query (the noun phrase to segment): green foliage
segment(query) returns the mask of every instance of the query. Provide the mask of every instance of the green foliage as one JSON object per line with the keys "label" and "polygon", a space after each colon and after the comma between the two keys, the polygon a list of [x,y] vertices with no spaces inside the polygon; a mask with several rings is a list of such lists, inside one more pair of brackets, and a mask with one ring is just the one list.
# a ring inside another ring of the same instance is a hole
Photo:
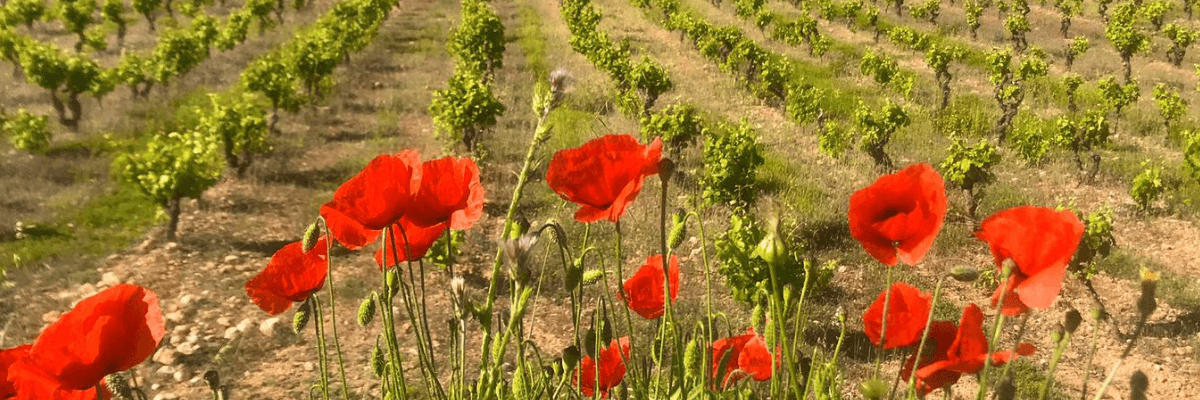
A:
{"label": "green foliage", "polygon": [[123,0],[105,0],[101,11],[104,19],[118,26],[118,34],[121,39],[125,36],[127,21],[124,19],[123,14],[125,10],[125,6]]}
{"label": "green foliage", "polygon": [[1090,45],[1088,39],[1083,36],[1076,36],[1068,46],[1067,51],[1065,55],[1066,59],[1067,68],[1070,69],[1075,59],[1085,53],[1089,49]]}
{"label": "green foliage", "polygon": [[1138,13],[1149,21],[1154,28],[1155,32],[1161,30],[1166,16],[1174,7],[1174,3],[1164,0],[1155,0],[1144,4],[1138,9]]}
{"label": "green foliage", "polygon": [[46,15],[46,7],[42,0],[9,0],[0,10],[0,26],[9,26],[19,24],[25,25],[28,29],[32,29],[32,24]]}
{"label": "green foliage", "polygon": [[827,121],[824,125],[819,137],[818,150],[822,153],[836,159],[841,157],[851,148],[854,138],[850,131],[835,121]]}
{"label": "green foliage", "polygon": [[[766,301],[770,290],[770,266],[754,252],[767,233],[765,228],[751,213],[735,212],[730,215],[730,225],[720,238],[715,241],[716,257],[720,264],[718,270],[725,278],[725,282],[732,292],[733,299],[749,304],[759,304]],[[796,288],[802,287],[807,265],[809,270],[815,270],[810,261],[802,260],[800,251],[789,251],[783,258],[783,264],[776,268],[781,283]],[[821,285],[821,277],[817,277],[815,287]],[[824,275],[829,275],[828,271],[823,271]]]}
{"label": "green foliage", "polygon": [[136,185],[141,191],[159,204],[165,207],[169,201],[185,198],[199,198],[201,194],[219,180],[222,170],[222,165],[217,148],[218,142],[211,137],[200,132],[174,132],[153,137],[142,152],[121,155],[114,162],[114,167],[123,179]]}
{"label": "green foliage", "polygon": [[1171,46],[1167,51],[1167,55],[1168,59],[1174,66],[1179,67],[1182,63],[1187,48],[1194,44],[1198,36],[1198,31],[1189,29],[1173,22],[1162,29],[1163,36],[1171,41]]}
{"label": "green foliage", "polygon": [[[1098,170],[1100,159],[1098,149],[1108,144],[1110,140],[1111,130],[1107,117],[1103,111],[1094,110],[1088,112],[1078,120],[1067,117],[1061,117],[1057,120],[1058,134],[1055,139],[1058,144],[1068,147],[1074,155],[1075,161],[1080,171],[1086,173],[1085,182],[1093,180]],[[1090,153],[1092,163],[1090,169],[1084,167],[1082,157],[1085,152]]]}
{"label": "green foliage", "polygon": [[898,64],[894,59],[885,55],[880,55],[868,50],[863,56],[859,65],[860,72],[864,75],[871,76],[876,83],[882,86],[892,85],[897,92],[906,97],[911,95],[912,88],[916,78],[912,75],[902,74]]}
{"label": "green foliage", "polygon": [[943,177],[952,184],[964,190],[968,197],[968,215],[974,217],[983,186],[990,184],[995,180],[993,169],[1001,160],[1000,153],[986,140],[982,140],[974,146],[969,146],[962,140],[956,138],[949,149],[947,156],[940,165]]}
{"label": "green foliage", "polygon": [[307,34],[298,37],[291,42],[285,54],[286,60],[304,88],[308,96],[313,99],[318,99],[322,97],[326,87],[330,86],[333,72],[342,59],[342,42],[338,40],[332,29],[325,25],[321,25]]}
{"label": "green foliage", "polygon": [[1005,30],[1010,34],[1010,38],[1018,52],[1023,52],[1027,46],[1027,42],[1025,36],[1032,28],[1026,14],[1018,12],[1014,12],[1009,14],[1005,19],[1004,24]]}
{"label": "green foliage", "polygon": [[979,4],[977,0],[966,0],[963,7],[965,12],[967,25],[972,39],[977,38],[977,31],[981,24],[980,19],[985,8]]}
{"label": "green foliage", "polygon": [[1130,194],[1139,207],[1144,212],[1148,212],[1153,203],[1165,192],[1166,187],[1161,176],[1161,169],[1157,167],[1147,167],[1147,162],[1142,162],[1143,171],[1136,176],[1131,184]]}
{"label": "green foliage", "polygon": [[32,153],[40,153],[48,148],[52,137],[50,132],[47,128],[47,117],[30,113],[23,108],[19,108],[16,114],[0,118],[0,129],[9,136],[9,140],[14,148]]}
{"label": "green foliage", "polygon": [[735,0],[734,4],[736,14],[741,17],[751,17],[758,13],[759,10],[762,10],[767,0]]}
{"label": "green foliage", "polygon": [[796,46],[803,44],[809,48],[809,54],[812,56],[820,56],[827,50],[830,39],[820,33],[817,21],[806,13],[802,13],[796,19],[788,21],[780,21],[775,24],[771,34],[772,38],[783,41],[791,45]]}
{"label": "green foliage", "polygon": [[825,95],[824,91],[810,84],[797,82],[790,82],[787,89],[787,96],[785,109],[789,118],[801,124],[814,122],[820,113],[821,109],[820,101]]}
{"label": "green foliage", "polygon": [[1101,93],[1105,107],[1112,110],[1119,115],[1125,106],[1135,103],[1140,96],[1140,91],[1136,81],[1131,81],[1124,85],[1119,85],[1114,76],[1106,76],[1098,81],[1097,86]]}
{"label": "green foliage", "polygon": [[272,105],[273,109],[282,109],[290,111],[297,111],[304,100],[298,91],[298,85],[293,73],[284,60],[283,56],[278,52],[272,52],[253,61],[241,74],[241,82],[248,90],[262,94]]}
{"label": "green foliage", "polygon": [[900,47],[909,49],[915,51],[926,51],[932,43],[929,35],[915,31],[914,29],[904,26],[895,26],[888,30],[888,37],[891,42]]}
{"label": "green foliage", "polygon": [[860,102],[859,106],[854,116],[857,132],[860,138],[860,148],[874,159],[877,166],[892,168],[891,158],[886,154],[884,147],[890,142],[893,134],[901,128],[907,126],[910,122],[910,118],[907,112],[901,107],[893,103],[889,100],[878,113],[872,113],[865,103]]}
{"label": "green foliage", "polygon": [[218,49],[227,51],[242,43],[246,40],[253,15],[246,10],[240,10],[230,14],[226,20],[224,27],[221,29],[213,44]]}
{"label": "green foliage", "polygon": [[237,93],[225,96],[210,94],[210,108],[197,110],[200,116],[197,130],[206,135],[217,138],[221,141],[226,164],[240,176],[252,162],[253,154],[266,152],[269,148],[268,141],[268,129],[263,108],[251,93]]}
{"label": "green foliage", "polygon": [[53,12],[63,24],[66,30],[77,35],[78,41],[75,46],[76,51],[80,51],[84,44],[88,42],[85,36],[85,30],[95,22],[93,14],[97,7],[96,0],[56,0],[54,7]]}
{"label": "green foliage", "polygon": [[175,77],[185,75],[209,57],[209,49],[206,40],[207,31],[196,32],[190,29],[171,29],[160,35],[159,40],[152,54],[153,75],[155,80],[159,82],[168,82]]}
{"label": "green foliage", "polygon": [[1130,61],[1132,56],[1149,49],[1150,37],[1139,29],[1136,24],[1136,18],[1137,6],[1130,2],[1125,2],[1117,5],[1108,21],[1105,31],[1106,37],[1121,57],[1124,65],[1126,82],[1131,79],[1131,70]]}
{"label": "green foliage", "polygon": [[1171,125],[1184,115],[1188,108],[1188,104],[1186,100],[1182,98],[1178,92],[1165,84],[1160,82],[1155,87],[1153,93],[1153,97],[1159,109],[1160,116],[1163,118],[1168,139],[1171,134]]}
{"label": "green foliage", "polygon": [[163,6],[163,0],[131,0],[131,4],[132,8],[146,19],[152,33],[155,29],[154,21],[155,19],[154,13]]}
{"label": "green foliage", "polygon": [[1075,255],[1072,259],[1069,269],[1079,278],[1088,281],[1098,272],[1099,261],[1108,256],[1116,245],[1115,237],[1113,235],[1113,213],[1110,208],[1093,212],[1085,216],[1080,211],[1075,211],[1076,215],[1084,222],[1085,230]]}
{"label": "green foliage", "polygon": [[1072,17],[1079,15],[1082,10],[1083,6],[1082,0],[1056,0],[1055,5],[1061,16],[1060,31],[1063,38],[1067,38],[1069,29],[1072,22]]}
{"label": "green foliage", "polygon": [[660,96],[673,88],[673,84],[665,67],[647,57],[643,57],[642,61],[635,65],[630,71],[628,77],[630,84],[640,97],[640,109],[641,115],[649,115],[649,111]]}
{"label": "green foliage", "polygon": [[1009,146],[1015,150],[1027,163],[1034,165],[1039,164],[1057,141],[1057,125],[1052,121],[1045,121],[1032,116],[1026,118],[1018,118],[1009,141]]}
{"label": "green foliage", "polygon": [[936,24],[936,20],[939,15],[940,7],[940,0],[925,0],[925,1],[915,4],[910,5],[909,10],[913,18],[926,19],[931,23]]}
{"label": "green foliage", "polygon": [[437,137],[448,143],[463,143],[469,151],[474,152],[484,133],[496,123],[496,118],[505,111],[505,106],[496,98],[489,85],[484,82],[479,71],[469,68],[456,67],[454,75],[450,78],[446,89],[434,91],[429,109],[434,119],[434,123],[437,128]]}
{"label": "green foliage", "polygon": [[758,140],[758,132],[744,120],[736,125],[723,124],[716,129],[710,130],[706,136],[703,151],[704,174],[701,180],[703,188],[702,197],[707,205],[728,204],[737,209],[747,210],[754,202],[757,192],[757,168],[765,163],[763,156],[764,149]]}
{"label": "green foliage", "polygon": [[640,124],[643,140],[648,141],[654,137],[661,137],[669,152],[675,155],[685,146],[695,143],[697,139],[707,134],[708,131],[701,116],[695,107],[689,104],[675,104],[667,107],[642,119]]}
{"label": "green foliage", "polygon": [[1184,133],[1184,140],[1183,153],[1184,163],[1187,167],[1187,169],[1193,179],[1200,183],[1200,131],[1195,130],[1191,130]]}
{"label": "green foliage", "polygon": [[467,67],[476,69],[482,72],[484,76],[490,79],[494,71],[503,67],[503,53],[505,48],[504,27],[499,17],[487,2],[480,0],[462,0],[461,23],[453,29],[447,45],[448,51],[457,58]]}
{"label": "green foliage", "polygon": [[447,229],[446,233],[437,239],[427,253],[429,261],[435,266],[441,269],[445,269],[452,265],[458,257],[463,255],[462,246],[465,241],[465,231]]}

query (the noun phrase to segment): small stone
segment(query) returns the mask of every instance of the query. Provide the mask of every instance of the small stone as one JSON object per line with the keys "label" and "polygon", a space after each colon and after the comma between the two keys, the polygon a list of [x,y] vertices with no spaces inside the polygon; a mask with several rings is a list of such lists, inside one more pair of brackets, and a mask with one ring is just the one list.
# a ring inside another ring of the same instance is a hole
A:
{"label": "small stone", "polygon": [[179,304],[184,307],[186,307],[194,303],[198,302],[199,299],[189,294],[185,294],[179,298]]}
{"label": "small stone", "polygon": [[172,393],[161,393],[156,395],[153,399],[156,400],[174,400],[178,399],[177,395],[176,395]]}
{"label": "small stone", "polygon": [[192,377],[191,371],[186,368],[181,366],[172,376],[173,380],[177,382],[182,382],[186,380],[191,379]]}
{"label": "small stone", "polygon": [[234,266],[227,264],[223,264],[218,267],[217,268],[218,273],[223,274],[229,273],[230,271],[234,270]]}
{"label": "small stone", "polygon": [[151,360],[157,363],[165,365],[174,365],[178,360],[177,354],[174,350],[170,348],[165,347],[158,350]]}
{"label": "small stone", "polygon": [[158,368],[155,373],[161,375],[173,375],[176,371],[176,370],[173,366],[165,365]]}
{"label": "small stone", "polygon": [[177,249],[180,245],[176,242],[167,242],[163,247],[164,250],[169,252],[170,251]]}
{"label": "small stone", "polygon": [[235,327],[230,327],[225,330],[225,331],[223,335],[224,339],[231,340],[237,337],[237,335],[241,332]]}
{"label": "small stone", "polygon": [[122,283],[122,279],[116,274],[112,272],[105,272],[102,276],[100,282],[100,286],[108,287],[112,287],[118,285]]}
{"label": "small stone", "polygon": [[180,311],[173,311],[163,316],[170,322],[177,323],[182,322],[184,318],[184,314]]}
{"label": "small stone", "polygon": [[186,342],[176,346],[175,350],[180,353],[186,355],[191,355],[198,351],[200,346],[194,342]]}
{"label": "small stone", "polygon": [[243,332],[248,330],[254,325],[254,321],[250,318],[245,318],[239,322],[236,326],[238,330]]}
{"label": "small stone", "polygon": [[157,383],[155,383],[151,385],[151,389],[152,391],[156,391],[160,389],[161,387],[161,385]]}
{"label": "small stone", "polygon": [[224,259],[225,264],[226,263],[233,263],[238,260],[239,256],[234,254],[230,254],[232,255],[227,255]]}
{"label": "small stone", "polygon": [[229,317],[218,317],[216,321],[218,325],[228,327],[226,326],[231,326],[232,323]]}
{"label": "small stone", "polygon": [[146,239],[140,244],[137,246],[136,250],[139,254],[143,254],[147,253],[151,249],[152,249],[155,243],[154,239],[152,237]]}
{"label": "small stone", "polygon": [[56,321],[60,318],[61,314],[60,312],[51,310],[47,312],[42,315],[42,321],[45,323],[52,323]]}
{"label": "small stone", "polygon": [[304,362],[303,365],[303,369],[306,371],[312,371],[316,368],[312,362]]}
{"label": "small stone", "polygon": [[259,325],[259,331],[266,337],[274,337],[275,333],[280,321],[280,317],[274,317],[263,320]]}

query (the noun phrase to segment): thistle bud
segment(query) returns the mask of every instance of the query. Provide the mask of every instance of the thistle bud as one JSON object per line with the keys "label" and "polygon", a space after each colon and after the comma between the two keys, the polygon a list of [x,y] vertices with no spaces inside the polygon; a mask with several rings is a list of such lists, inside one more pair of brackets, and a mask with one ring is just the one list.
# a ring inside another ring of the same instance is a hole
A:
{"label": "thistle bud", "polygon": [[757,248],[754,252],[755,255],[761,258],[769,264],[776,267],[780,266],[785,262],[787,255],[786,243],[781,239],[778,230],[779,220],[776,218],[772,218],[769,224],[766,236],[759,243]]}
{"label": "thistle bud", "polygon": [[601,280],[605,274],[604,270],[588,270],[583,273],[583,279],[584,283],[589,284],[594,284]]}
{"label": "thistle bud", "polygon": [[372,294],[363,300],[358,310],[357,321],[360,326],[365,327],[371,323],[376,313],[376,304],[374,299],[377,295],[374,291]]}
{"label": "thistle bud", "polygon": [[381,378],[385,371],[385,361],[383,353],[377,343],[373,349],[371,356],[371,366],[373,374],[377,377]]}
{"label": "thistle bud", "polygon": [[117,398],[128,399],[132,399],[132,394],[131,389],[125,379],[117,373],[106,375],[104,379],[107,387]]}
{"label": "thistle bud", "polygon": [[863,382],[860,386],[860,392],[862,393],[863,397],[869,400],[878,400],[883,398],[886,394],[888,390],[888,387],[886,383],[879,379],[871,379]]}
{"label": "thistle bud", "polygon": [[1141,295],[1138,301],[1137,305],[1140,317],[1144,319],[1147,318],[1156,310],[1157,306],[1155,295],[1158,278],[1158,274],[1145,269],[1141,269]]}
{"label": "thistle bud", "polygon": [[681,245],[687,233],[686,230],[686,216],[682,209],[678,209],[672,216],[672,227],[668,236],[668,248],[674,250],[680,245]]}
{"label": "thistle bud", "polygon": [[315,246],[317,242],[319,234],[318,227],[317,223],[314,222],[307,227],[304,234],[302,244],[302,249],[304,253],[311,251]]}
{"label": "thistle bud", "polygon": [[972,282],[978,279],[979,275],[979,271],[968,266],[957,266],[952,268],[949,274],[952,278],[961,282]]}
{"label": "thistle bud", "polygon": [[1073,334],[1082,322],[1082,317],[1080,313],[1075,309],[1071,309],[1066,313],[1065,318],[1064,327],[1067,332]]}
{"label": "thistle bud", "polygon": [[305,301],[296,312],[293,319],[293,332],[298,335],[302,333],[310,318],[310,301]]}

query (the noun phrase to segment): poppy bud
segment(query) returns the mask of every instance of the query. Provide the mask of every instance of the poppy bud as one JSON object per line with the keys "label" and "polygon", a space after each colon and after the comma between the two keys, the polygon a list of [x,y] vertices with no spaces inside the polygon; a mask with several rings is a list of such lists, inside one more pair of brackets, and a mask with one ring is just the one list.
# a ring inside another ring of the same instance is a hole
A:
{"label": "poppy bud", "polygon": [[684,365],[687,376],[694,376],[698,375],[701,367],[699,346],[696,340],[694,339],[689,341],[684,352]]}
{"label": "poppy bud", "polygon": [[676,168],[676,164],[670,158],[664,157],[659,160],[658,167],[660,179],[665,182],[669,182]]}
{"label": "poppy bud", "polygon": [[1132,375],[1130,379],[1130,389],[1131,393],[1130,398],[1132,400],[1146,400],[1147,398],[1146,394],[1148,390],[1149,384],[1148,378],[1141,370],[1137,370]]}
{"label": "poppy bud", "polygon": [[451,279],[450,286],[451,300],[457,310],[461,310],[465,309],[465,305],[464,301],[466,296],[465,281],[462,277],[455,277]]}
{"label": "poppy bud", "polygon": [[1082,321],[1082,317],[1080,313],[1075,309],[1071,309],[1066,313],[1065,318],[1065,330],[1069,333],[1074,333],[1077,328],[1078,328]]}
{"label": "poppy bud", "polygon": [[1090,315],[1093,321],[1099,321],[1103,320],[1107,317],[1107,313],[1101,308],[1098,308],[1091,310]]}
{"label": "poppy bud", "polygon": [[526,374],[523,362],[518,362],[517,367],[513,374],[511,386],[514,398],[519,399],[531,398],[526,395],[529,391],[529,384],[526,378]]}
{"label": "poppy bud", "polygon": [[999,382],[995,391],[997,400],[1013,400],[1016,396],[1016,389],[1011,375],[1007,375]]}
{"label": "poppy bud", "polygon": [[208,370],[204,373],[203,378],[210,390],[210,391],[217,392],[221,389],[219,373],[217,370]]}
{"label": "poppy bud", "polygon": [[509,239],[515,239],[519,238],[527,233],[531,225],[527,218],[522,215],[518,215],[515,220],[511,222],[511,229],[509,232]]}
{"label": "poppy bud", "polygon": [[769,264],[776,267],[780,266],[784,263],[787,256],[787,250],[785,242],[779,237],[778,230],[778,226],[779,222],[777,218],[772,218],[769,224],[769,228],[766,235],[759,244],[754,254],[761,258]]}
{"label": "poppy bud", "polygon": [[1065,336],[1064,332],[1064,328],[1060,325],[1059,329],[1052,333],[1052,342],[1057,343],[1062,341]]}
{"label": "poppy bud", "polygon": [[293,332],[298,335],[302,333],[310,318],[310,303],[306,300],[297,310],[294,316],[293,323]]}
{"label": "poppy bud", "polygon": [[318,227],[316,223],[311,223],[306,229],[303,237],[302,246],[302,251],[306,253],[312,250],[316,245],[319,236],[318,231]]}
{"label": "poppy bud", "polygon": [[374,300],[375,294],[373,291],[372,295],[365,298],[358,309],[357,320],[358,324],[364,327],[371,323],[376,313],[376,305]]}
{"label": "poppy bud", "polygon": [[566,369],[572,369],[578,364],[581,357],[580,351],[578,347],[573,345],[564,349],[563,352],[562,359]]}
{"label": "poppy bud", "polygon": [[601,280],[604,275],[604,270],[596,270],[588,270],[583,273],[583,279],[584,283],[589,284],[594,284]]}
{"label": "poppy bud", "polygon": [[754,327],[761,327],[765,319],[765,311],[763,306],[760,302],[753,307],[751,315],[751,325]]}
{"label": "poppy bud", "polygon": [[108,389],[120,398],[132,398],[131,390],[126,380],[116,372],[105,376],[105,383]]}
{"label": "poppy bud", "polygon": [[1141,295],[1137,303],[1139,314],[1143,319],[1147,318],[1156,310],[1157,306],[1155,296],[1158,274],[1150,271],[1146,269],[1142,269],[1141,274]]}
{"label": "poppy bud", "polygon": [[672,227],[668,236],[668,248],[673,250],[677,248],[683,241],[686,234],[686,214],[684,214],[682,209],[678,209],[672,216]]}
{"label": "poppy bud", "polygon": [[888,390],[887,384],[881,380],[877,379],[870,379],[872,380],[864,381],[860,386],[860,391],[864,398],[871,400],[878,400],[883,398],[886,394]]}
{"label": "poppy bud", "polygon": [[968,266],[957,266],[952,268],[949,274],[953,278],[961,282],[972,282],[979,278],[979,271]]}
{"label": "poppy bud", "polygon": [[569,292],[574,291],[579,285],[583,279],[583,272],[582,259],[578,259],[571,265],[567,266],[565,275],[564,276],[564,281],[565,289]]}
{"label": "poppy bud", "polygon": [[400,282],[398,273],[395,268],[389,269],[386,273],[386,282],[388,287],[388,291],[391,297],[393,297],[399,293],[400,289]]}
{"label": "poppy bud", "polygon": [[371,356],[371,363],[372,371],[376,377],[382,377],[385,371],[385,362],[384,358],[383,353],[377,343],[373,349]]}

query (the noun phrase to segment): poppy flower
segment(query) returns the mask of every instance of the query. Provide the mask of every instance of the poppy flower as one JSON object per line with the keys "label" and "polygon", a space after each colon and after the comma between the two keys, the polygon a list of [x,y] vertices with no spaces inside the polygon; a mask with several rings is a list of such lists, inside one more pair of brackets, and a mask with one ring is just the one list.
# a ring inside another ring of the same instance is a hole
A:
{"label": "poppy flower", "polygon": [[27,344],[8,349],[0,350],[0,399],[6,399],[15,395],[15,389],[11,381],[7,377],[7,369],[19,359],[27,356],[32,345]]}
{"label": "poppy flower", "polygon": [[[625,281],[621,295],[630,309],[646,319],[654,319],[660,317],[664,312],[664,276],[662,255],[653,255],[646,262],[635,274]],[[672,303],[676,300],[679,288],[679,266],[678,259],[673,253],[670,258],[670,265],[668,269],[669,278],[670,296]]]}
{"label": "poppy flower", "polygon": [[[395,234],[394,242],[389,240],[386,247],[387,263],[383,263],[384,249],[376,250],[375,260],[381,267],[389,268],[397,264],[394,255],[400,255],[399,262],[415,261],[425,256],[437,240],[441,238],[446,230],[447,223],[440,224],[425,228],[418,227],[409,223],[406,219],[402,219],[401,223],[392,225],[392,229]],[[395,254],[392,250],[393,242],[395,247]],[[407,245],[404,243],[407,238]]]}
{"label": "poppy flower", "polygon": [[394,155],[381,155],[372,160],[363,170],[339,187],[332,200],[321,207],[321,213],[335,238],[349,249],[356,249],[365,245],[378,236],[378,231],[396,222],[409,210],[413,195],[419,188],[423,169],[417,151],[407,150]]}
{"label": "poppy flower", "polygon": [[37,366],[32,365],[23,359],[14,363],[9,370],[9,375],[14,377],[15,389],[11,397],[0,397],[4,399],[17,400],[42,400],[46,399],[63,400],[109,400],[113,398],[112,394],[107,388],[102,379],[96,387],[80,390],[69,389],[62,387],[56,379],[48,375]]}
{"label": "poppy flower", "polygon": [[880,177],[873,184],[854,193],[850,198],[849,215],[849,227],[852,235],[873,258],[888,266],[894,266],[899,260],[911,266],[919,263],[929,250],[943,224],[947,209],[944,180],[930,165],[922,163],[912,165],[897,173]]}
{"label": "poppy flower", "polygon": [[881,333],[883,321],[884,302],[888,295],[887,291],[880,294],[877,299],[863,315],[864,325],[864,331],[872,343],[885,349],[890,349],[904,347],[919,343],[931,310],[932,297],[903,282],[896,282],[890,289],[890,297],[887,312],[886,338],[881,344]]}
{"label": "poppy flower", "polygon": [[322,237],[308,253],[303,252],[301,241],[288,244],[274,254],[265,268],[244,284],[246,293],[259,308],[271,315],[277,315],[287,310],[293,302],[304,302],[311,294],[321,289],[326,278],[328,263],[326,238]]}
{"label": "poppy flower", "polygon": [[594,222],[605,218],[616,223],[641,190],[645,177],[657,174],[662,152],[662,142],[658,137],[648,145],[642,145],[631,135],[607,135],[592,140],[577,148],[558,151],[551,160],[546,177],[548,185],[563,199],[578,204],[580,208],[573,217],[578,221],[585,223]]}
{"label": "poppy flower", "polygon": [[1075,214],[1067,210],[1057,211],[1052,209],[1028,206],[1023,206],[998,212],[984,220],[974,236],[988,243],[996,266],[1002,266],[1004,261],[1011,259],[1016,265],[1008,279],[997,288],[992,300],[995,307],[1003,293],[1004,303],[999,306],[1002,313],[1010,316],[1022,314],[1032,308],[1045,309],[1050,307],[1059,294],[1069,261],[1074,254],[1084,232],[1084,227]]}
{"label": "poppy flower", "polygon": [[[621,383],[626,372],[625,359],[629,359],[630,353],[629,337],[625,336],[611,341],[609,346],[600,350],[599,355],[599,365],[589,356],[583,357],[572,378],[572,384],[578,388],[585,397],[593,397],[597,388],[601,397],[606,399],[609,395],[609,390]],[[597,368],[599,373],[599,380],[596,376]]]}
{"label": "poppy flower", "polygon": [[7,374],[15,389],[17,399],[75,398],[85,391],[96,399],[96,389],[106,375],[126,370],[141,363],[155,351],[165,334],[165,330],[157,296],[141,286],[122,284],[112,287],[79,302],[75,307],[45,329],[28,349],[28,355],[19,359],[8,368]]}
{"label": "poppy flower", "polygon": [[484,190],[480,182],[480,172],[474,161],[468,158],[445,157],[440,159],[423,162],[419,189],[412,200],[411,206],[404,216],[418,227],[429,227],[448,223],[450,229],[461,230],[469,229],[482,215],[484,199]]}
{"label": "poppy flower", "polygon": [[[765,381],[770,379],[773,372],[771,364],[771,354],[767,348],[765,340],[750,327],[745,334],[720,339],[714,342],[712,347],[713,357],[713,367],[712,374],[715,381],[721,381],[721,388],[726,388],[746,377],[750,377],[758,381]],[[721,360],[726,360],[724,367],[725,376],[719,376],[721,368]]]}
{"label": "poppy flower", "polygon": [[[993,353],[988,357],[988,340],[982,328],[984,316],[978,306],[971,304],[964,308],[958,327],[948,321],[938,321],[933,324],[926,347],[934,349],[930,358],[920,360],[916,373],[919,388],[921,396],[939,388],[944,388],[954,384],[963,373],[978,374],[988,360],[995,366],[1005,364],[1013,358],[1011,351],[1006,350]],[[914,354],[908,358],[901,372],[902,378],[908,379],[918,355]],[[1022,355],[1032,355],[1036,350],[1035,346],[1026,343],[1022,343],[1017,346],[1017,354]]]}

